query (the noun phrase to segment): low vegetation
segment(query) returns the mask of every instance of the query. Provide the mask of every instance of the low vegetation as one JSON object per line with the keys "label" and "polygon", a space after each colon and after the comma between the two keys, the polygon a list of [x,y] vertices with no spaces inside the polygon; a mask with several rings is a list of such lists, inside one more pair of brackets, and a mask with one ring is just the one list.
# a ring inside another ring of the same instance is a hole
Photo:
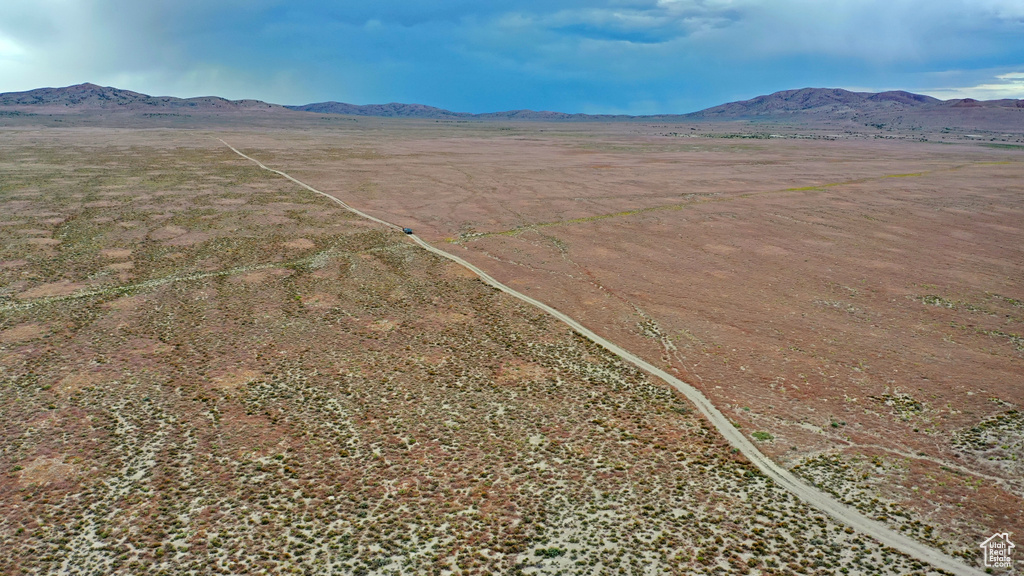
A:
{"label": "low vegetation", "polygon": [[517,303],[407,242],[403,235],[381,231],[217,148],[193,150],[183,136],[167,135],[160,145],[89,147],[27,136],[5,144],[0,189],[0,479],[0,572],[7,574],[485,574],[926,573],[926,567],[846,529],[795,500],[736,455],[679,396],[525,305]]}

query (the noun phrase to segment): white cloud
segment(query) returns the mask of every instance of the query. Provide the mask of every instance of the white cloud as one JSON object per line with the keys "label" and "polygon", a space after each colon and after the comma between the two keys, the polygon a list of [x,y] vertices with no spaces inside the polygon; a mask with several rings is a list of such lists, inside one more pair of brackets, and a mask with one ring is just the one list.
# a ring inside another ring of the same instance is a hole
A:
{"label": "white cloud", "polygon": [[[356,99],[364,102],[403,99],[477,110],[518,107],[654,110],[658,101],[668,111],[715,104],[736,97],[807,85],[884,85],[943,95],[980,97],[1019,97],[1021,38],[1024,34],[1024,0],[627,0],[434,0],[427,2],[403,0],[178,0],[174,2],[139,2],[135,0],[0,0],[0,92],[91,81],[156,94],[249,97],[300,103],[309,99]],[[976,68],[948,78],[928,73],[959,68]]]}
{"label": "white cloud", "polygon": [[25,57],[27,53],[26,49],[17,42],[4,36],[0,36],[0,60],[4,60],[19,59]]}
{"label": "white cloud", "polygon": [[971,98],[977,100],[1024,99],[1024,72],[1009,72],[996,75],[988,82],[984,82],[971,86],[947,87],[923,90],[919,92],[943,99]]}

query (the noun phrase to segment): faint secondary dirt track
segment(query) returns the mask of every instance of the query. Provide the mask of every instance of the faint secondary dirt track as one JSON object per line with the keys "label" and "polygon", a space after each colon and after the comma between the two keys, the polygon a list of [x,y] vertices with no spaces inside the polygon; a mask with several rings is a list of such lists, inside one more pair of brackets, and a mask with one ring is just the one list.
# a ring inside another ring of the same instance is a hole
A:
{"label": "faint secondary dirt track", "polygon": [[[759,470],[795,496],[833,518],[875,539],[883,544],[952,574],[979,575],[984,573],[904,535],[890,529],[881,523],[870,519],[815,488],[803,482],[763,454],[697,389],[600,336],[573,319],[546,304],[519,292],[501,283],[479,268],[463,259],[435,247],[413,234],[409,234],[410,239],[428,251],[459,264],[479,276],[482,281],[499,290],[542,310],[571,327],[575,331],[628,362],[671,385],[687,397],[708,419],[728,442],[754,464]],[[219,140],[240,156],[313,192],[327,198],[357,215],[401,232],[402,227],[359,211],[341,200],[308,185],[279,170],[267,167],[259,161],[244,154],[226,142]]]}

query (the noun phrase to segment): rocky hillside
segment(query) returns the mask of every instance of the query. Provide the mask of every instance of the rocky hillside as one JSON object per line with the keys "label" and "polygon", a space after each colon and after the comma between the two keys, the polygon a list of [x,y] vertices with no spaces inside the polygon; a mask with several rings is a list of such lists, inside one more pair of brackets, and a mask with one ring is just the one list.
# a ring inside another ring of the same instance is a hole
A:
{"label": "rocky hillside", "polygon": [[575,114],[549,111],[518,110],[484,113],[456,112],[426,105],[397,103],[360,105],[330,101],[296,106],[282,106],[257,100],[229,100],[213,96],[190,98],[156,97],[136,92],[86,83],[62,88],[42,88],[29,91],[0,94],[0,114],[8,116],[20,114],[59,114],[92,112],[101,116],[109,112],[129,112],[125,116],[179,116],[190,115],[239,117],[228,112],[245,112],[245,117],[252,120],[252,112],[271,111],[288,115],[293,111],[371,117],[413,118],[446,120],[595,121],[624,121],[695,122],[747,120],[829,126],[872,126],[896,129],[945,129],[1005,132],[1024,132],[1024,100],[977,101],[972,99],[940,100],[929,96],[900,91],[874,93],[825,88],[807,88],[783,91],[717,106],[693,113],[644,116]]}
{"label": "rocky hillside", "polygon": [[35,112],[40,111],[66,111],[174,109],[212,109],[231,110],[254,109],[281,109],[281,106],[256,100],[230,100],[213,96],[189,98],[164,97],[155,97],[140,93],[111,87],[104,87],[88,83],[59,88],[41,88],[24,92],[0,93],[0,106],[10,109]]}
{"label": "rocky hillside", "polygon": [[923,112],[974,108],[997,109],[1024,109],[1024,100],[1007,100],[979,101],[971,99],[959,99],[944,101],[929,96],[900,91],[890,91],[878,93],[856,92],[841,89],[805,88],[797,90],[788,90],[760,96],[747,100],[724,104],[686,115],[687,117],[697,119],[783,118],[792,116],[813,117],[847,117],[853,115],[866,115],[896,112]]}

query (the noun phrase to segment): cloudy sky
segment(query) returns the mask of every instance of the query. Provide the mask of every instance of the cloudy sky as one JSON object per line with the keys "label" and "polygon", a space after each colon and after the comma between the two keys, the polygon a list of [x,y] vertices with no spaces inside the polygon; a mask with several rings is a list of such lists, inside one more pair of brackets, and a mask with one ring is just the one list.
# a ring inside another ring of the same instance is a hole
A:
{"label": "cloudy sky", "polygon": [[523,108],[594,113],[643,113],[684,112],[784,89],[812,86],[865,90],[906,89],[939,97],[1024,98],[1024,0],[358,0],[336,1],[268,0],[3,0],[0,15],[0,92],[91,82],[157,95],[256,98],[286,105],[331,100],[356,103],[415,102],[461,111],[480,112]]}

